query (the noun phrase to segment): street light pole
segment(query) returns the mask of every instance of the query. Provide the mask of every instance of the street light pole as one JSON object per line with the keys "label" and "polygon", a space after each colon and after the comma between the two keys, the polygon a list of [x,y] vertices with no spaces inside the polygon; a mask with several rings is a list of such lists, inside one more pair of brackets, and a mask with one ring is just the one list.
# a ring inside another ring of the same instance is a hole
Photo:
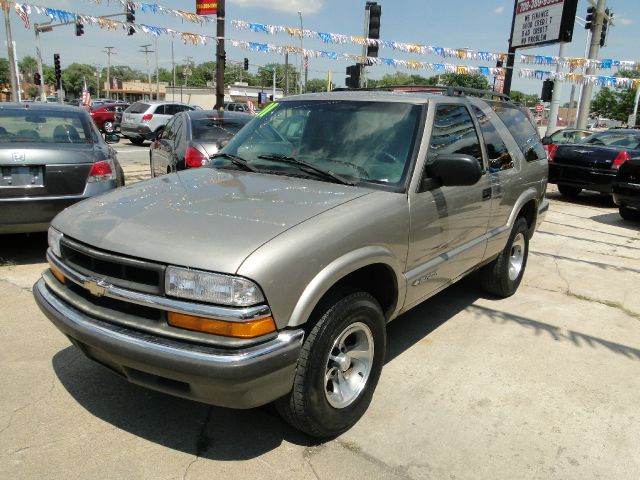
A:
{"label": "street light pole", "polygon": [[159,78],[158,57],[158,38],[156,35],[155,40],[155,57],[156,89],[156,100],[160,101],[160,91]]}
{"label": "street light pole", "polygon": [[116,47],[108,46],[104,48],[107,50],[103,52],[107,53],[108,58],[107,63],[107,76],[106,81],[107,85],[106,94],[107,98],[111,98],[111,81],[110,77],[111,55],[116,53],[111,51]]}
{"label": "street light pole", "polygon": [[36,40],[36,57],[38,72],[40,76],[41,81],[39,86],[40,96],[40,102],[46,102],[45,85],[43,69],[42,55],[40,45],[40,33],[43,32],[49,31],[51,30],[46,28],[48,24],[41,25],[36,23],[34,25],[34,29]]}

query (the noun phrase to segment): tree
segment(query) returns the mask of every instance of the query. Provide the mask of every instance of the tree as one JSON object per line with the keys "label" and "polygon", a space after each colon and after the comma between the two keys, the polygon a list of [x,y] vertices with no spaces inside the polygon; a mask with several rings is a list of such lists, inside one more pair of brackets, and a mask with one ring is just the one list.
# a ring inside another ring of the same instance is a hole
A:
{"label": "tree", "polygon": [[24,75],[29,82],[31,82],[33,78],[35,72],[37,72],[37,62],[35,58],[30,56],[25,56],[18,64],[20,72]]}
{"label": "tree", "polygon": [[527,94],[516,90],[512,90],[509,96],[511,100],[517,103],[521,104],[525,106],[531,106],[536,104],[540,102],[540,97],[536,94]]}
{"label": "tree", "polygon": [[[258,69],[258,75],[256,76],[254,85],[268,87],[273,85],[273,77],[272,68],[276,68],[276,87],[284,89],[285,83],[285,65],[272,63]],[[291,65],[289,65],[289,83],[290,89],[294,88],[295,83],[295,79],[297,79],[298,71]]]}
{"label": "tree", "polygon": [[94,92],[96,91],[96,85],[97,81],[96,76],[96,71],[93,66],[85,64],[73,63],[62,71],[62,78],[67,95],[75,96],[79,96],[82,91],[85,79],[90,89]]}
{"label": "tree", "polygon": [[319,79],[309,79],[306,86],[306,91],[310,93],[324,92],[327,91],[327,80]]}
{"label": "tree", "polygon": [[10,83],[10,74],[9,61],[5,58],[0,58],[0,84],[3,84]]}
{"label": "tree", "polygon": [[416,74],[409,74],[402,72],[397,72],[393,74],[386,74],[379,80],[368,79],[368,86],[372,88],[396,85],[436,85],[437,81],[437,77],[426,78]]}
{"label": "tree", "polygon": [[490,90],[490,85],[485,75],[477,74],[451,73],[440,75],[440,84],[447,86],[455,86],[485,90]]}
{"label": "tree", "polygon": [[591,113],[608,118],[614,119],[618,110],[619,102],[617,93],[606,87],[602,87],[592,101],[590,109]]}

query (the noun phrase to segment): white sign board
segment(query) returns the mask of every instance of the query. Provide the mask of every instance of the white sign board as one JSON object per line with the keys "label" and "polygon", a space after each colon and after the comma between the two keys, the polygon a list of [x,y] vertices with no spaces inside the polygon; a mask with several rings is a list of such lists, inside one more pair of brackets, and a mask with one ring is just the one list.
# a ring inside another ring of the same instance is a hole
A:
{"label": "white sign board", "polygon": [[563,12],[565,5],[565,0],[517,0],[513,26],[511,45],[512,48],[521,48],[560,41]]}

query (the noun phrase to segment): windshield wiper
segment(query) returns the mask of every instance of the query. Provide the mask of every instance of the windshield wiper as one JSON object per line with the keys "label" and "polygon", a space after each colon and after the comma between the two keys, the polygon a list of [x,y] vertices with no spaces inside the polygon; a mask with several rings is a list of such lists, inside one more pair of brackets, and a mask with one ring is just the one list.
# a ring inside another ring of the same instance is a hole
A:
{"label": "windshield wiper", "polygon": [[243,158],[239,156],[223,152],[215,154],[210,157],[211,159],[220,158],[226,158],[230,160],[232,164],[238,166],[247,171],[254,172],[259,172],[256,168],[252,166]]}
{"label": "windshield wiper", "polygon": [[295,158],[283,155],[260,155],[256,158],[295,165],[299,167],[302,170],[308,173],[313,173],[319,176],[332,180],[335,182],[352,186],[356,184],[347,180],[341,176],[331,171],[323,169],[311,164]]}

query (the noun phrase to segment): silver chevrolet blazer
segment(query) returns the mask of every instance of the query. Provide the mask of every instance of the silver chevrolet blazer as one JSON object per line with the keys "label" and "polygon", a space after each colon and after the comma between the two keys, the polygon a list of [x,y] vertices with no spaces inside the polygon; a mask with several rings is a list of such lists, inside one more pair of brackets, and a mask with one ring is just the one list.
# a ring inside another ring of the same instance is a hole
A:
{"label": "silver chevrolet blazer", "polygon": [[266,107],[204,166],[138,183],[70,207],[53,219],[47,255],[50,266],[34,286],[35,299],[46,316],[87,356],[134,383],[170,394],[230,408],[253,408],[273,401],[284,419],[298,429],[317,437],[334,437],[354,425],[367,409],[379,378],[385,357],[387,323],[475,270],[482,287],[498,297],[514,294],[525,272],[529,241],[549,206],[544,196],[548,170],[546,153],[526,111],[494,93],[432,87],[423,91],[345,91],[289,97]]}

